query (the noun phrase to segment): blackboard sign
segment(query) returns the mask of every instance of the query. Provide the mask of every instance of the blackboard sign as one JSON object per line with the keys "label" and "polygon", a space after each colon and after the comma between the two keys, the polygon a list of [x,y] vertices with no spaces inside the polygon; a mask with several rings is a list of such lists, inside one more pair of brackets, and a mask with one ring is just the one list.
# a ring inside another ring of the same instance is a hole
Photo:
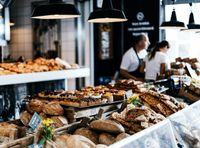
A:
{"label": "blackboard sign", "polygon": [[32,129],[33,130],[37,129],[37,128],[41,122],[41,118],[40,115],[35,112],[30,122],[29,121],[29,125]]}
{"label": "blackboard sign", "polygon": [[154,46],[155,44],[159,39],[159,14],[160,0],[124,0],[124,11],[128,19],[128,21],[124,23],[124,50],[128,50],[132,45],[132,37],[141,33],[145,33],[148,34],[151,44],[151,46]]}

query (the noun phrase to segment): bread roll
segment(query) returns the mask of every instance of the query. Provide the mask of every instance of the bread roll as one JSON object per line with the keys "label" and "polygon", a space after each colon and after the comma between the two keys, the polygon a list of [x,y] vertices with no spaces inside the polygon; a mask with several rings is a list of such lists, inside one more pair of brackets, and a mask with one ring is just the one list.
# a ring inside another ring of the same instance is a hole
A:
{"label": "bread roll", "polygon": [[90,124],[90,126],[91,128],[96,130],[109,132],[112,133],[120,133],[125,132],[125,130],[121,124],[115,122],[115,121],[107,119],[108,120],[104,120],[100,119],[98,120],[92,121]]}
{"label": "bread roll", "polygon": [[67,148],[95,148],[96,145],[91,141],[87,138],[83,136],[79,135],[71,135],[67,140]]}
{"label": "bread roll", "polygon": [[101,134],[100,134],[99,138],[99,142],[100,144],[104,144],[108,146],[114,143],[115,141],[115,137],[107,133],[103,133]]}
{"label": "bread roll", "polygon": [[32,116],[29,112],[25,111],[21,113],[20,116],[20,121],[26,126],[28,126],[29,123],[32,117]]}
{"label": "bread roll", "polygon": [[44,113],[49,115],[56,116],[62,116],[64,114],[64,110],[61,105],[57,104],[59,103],[50,102],[50,103],[44,105],[43,110]]}
{"label": "bread roll", "polygon": [[130,136],[130,135],[126,133],[122,133],[120,134],[116,137],[116,141],[119,141]]}
{"label": "bread roll", "polygon": [[81,135],[89,139],[96,144],[98,144],[98,135],[94,132],[91,130],[87,128],[80,128],[76,130],[74,134],[77,135]]}

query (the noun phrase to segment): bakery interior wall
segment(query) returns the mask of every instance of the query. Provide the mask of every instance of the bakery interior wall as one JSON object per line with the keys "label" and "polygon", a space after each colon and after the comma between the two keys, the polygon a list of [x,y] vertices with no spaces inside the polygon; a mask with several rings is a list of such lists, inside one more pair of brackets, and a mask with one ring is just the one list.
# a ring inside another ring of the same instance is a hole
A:
{"label": "bakery interior wall", "polygon": [[[11,19],[15,21],[15,26],[11,27],[11,38],[10,42],[6,48],[5,46],[5,56],[11,55],[13,59],[16,59],[21,56],[25,57],[25,59],[30,59],[34,58],[35,52],[34,50],[35,46],[33,46],[34,39],[33,34],[33,25],[31,17],[32,5],[33,3],[38,2],[44,2],[40,0],[15,0],[11,6],[10,10],[11,12]],[[60,21],[58,26],[59,27],[53,30],[59,30],[60,34],[58,33],[57,37],[54,37],[59,40],[60,44],[61,52],[60,54],[62,59],[70,63],[74,63],[78,62],[76,59],[76,48],[77,36],[77,32],[75,27],[77,27],[75,19],[65,19]],[[69,90],[73,90],[76,89],[76,80],[72,79],[70,79],[68,83],[69,87],[68,86]],[[64,0],[69,3],[74,3],[74,0]],[[85,66],[89,67],[89,61],[85,61]],[[88,78],[86,83],[90,83],[90,79]],[[54,45],[50,45],[50,47],[54,47]],[[85,51],[88,52],[90,51]]]}
{"label": "bakery interior wall", "polygon": [[[98,24],[94,24],[94,67],[95,81],[95,85],[106,84],[111,81],[116,74],[119,74],[119,70],[122,57],[125,51],[127,51],[131,47],[132,43],[132,36],[138,35],[140,32],[147,33],[153,46],[159,39],[159,14],[160,0],[153,0],[149,1],[143,0],[133,0],[135,1],[127,0],[113,0],[113,7],[115,8],[124,10],[124,12],[128,19],[128,21],[123,23]],[[99,7],[98,1],[94,1],[94,9],[97,9]],[[154,7],[154,10],[149,9]]]}

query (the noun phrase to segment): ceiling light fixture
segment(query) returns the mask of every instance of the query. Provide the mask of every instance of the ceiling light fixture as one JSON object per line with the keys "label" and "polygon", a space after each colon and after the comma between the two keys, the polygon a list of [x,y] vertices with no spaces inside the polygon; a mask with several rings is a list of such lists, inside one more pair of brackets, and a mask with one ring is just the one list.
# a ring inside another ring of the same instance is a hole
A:
{"label": "ceiling light fixture", "polygon": [[195,24],[194,15],[192,11],[192,3],[189,3],[191,10],[191,12],[189,16],[189,22],[187,26],[187,29],[183,29],[180,31],[189,31],[187,32],[191,31],[189,32],[195,32],[200,31],[200,24]]}
{"label": "ceiling light fixture", "polygon": [[73,4],[69,4],[64,2],[61,0],[49,0],[49,3],[37,6],[33,11],[32,16],[30,16],[34,19],[61,19],[76,18],[80,16],[80,13],[77,9]]}
{"label": "ceiling light fixture", "polygon": [[90,14],[89,19],[88,17],[88,22],[95,23],[105,23],[122,22],[127,21],[127,19],[123,11],[116,9],[114,9],[112,4],[112,0],[103,0],[103,4],[101,9],[96,10],[91,13]]}
{"label": "ceiling light fixture", "polygon": [[[170,21],[163,22],[160,27],[160,29],[185,29],[185,27],[184,23],[177,20],[175,8],[174,7],[172,12]],[[175,0],[172,0],[174,6],[175,3]]]}

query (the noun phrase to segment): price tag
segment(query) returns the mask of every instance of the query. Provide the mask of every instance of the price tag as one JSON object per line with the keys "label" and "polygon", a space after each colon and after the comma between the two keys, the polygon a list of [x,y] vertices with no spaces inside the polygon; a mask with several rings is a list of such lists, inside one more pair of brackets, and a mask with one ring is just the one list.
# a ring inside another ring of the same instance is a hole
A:
{"label": "price tag", "polygon": [[127,98],[128,98],[132,96],[133,94],[132,90],[130,90],[126,91],[126,95],[125,93],[126,97]]}
{"label": "price tag", "polygon": [[29,125],[33,130],[37,129],[37,128],[39,125],[41,121],[41,119],[40,115],[35,112],[30,122],[29,121]]}

